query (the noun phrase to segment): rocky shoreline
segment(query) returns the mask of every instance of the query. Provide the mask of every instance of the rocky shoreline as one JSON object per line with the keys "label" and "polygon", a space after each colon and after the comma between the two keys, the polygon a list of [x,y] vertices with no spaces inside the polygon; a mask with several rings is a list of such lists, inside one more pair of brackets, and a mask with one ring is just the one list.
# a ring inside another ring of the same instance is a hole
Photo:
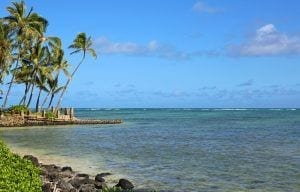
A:
{"label": "rocky shoreline", "polygon": [[38,126],[59,125],[66,125],[87,124],[121,124],[123,121],[119,119],[109,120],[88,120],[74,118],[70,119],[49,119],[38,117],[26,117],[18,115],[12,115],[8,116],[0,117],[0,127],[21,127]]}
{"label": "rocky shoreline", "polygon": [[[93,177],[87,174],[74,171],[71,167],[65,166],[67,167],[61,167],[54,164],[43,164],[39,162],[37,158],[31,155],[25,155],[23,158],[28,160],[32,162],[33,164],[41,169],[41,173],[40,175],[43,183],[42,188],[42,192],[96,192],[102,189],[106,189],[108,185],[104,177],[111,175],[111,173],[100,173]],[[124,191],[129,191],[133,190],[134,186],[129,180],[125,179],[119,179],[119,182],[114,185],[114,186],[119,188]]]}

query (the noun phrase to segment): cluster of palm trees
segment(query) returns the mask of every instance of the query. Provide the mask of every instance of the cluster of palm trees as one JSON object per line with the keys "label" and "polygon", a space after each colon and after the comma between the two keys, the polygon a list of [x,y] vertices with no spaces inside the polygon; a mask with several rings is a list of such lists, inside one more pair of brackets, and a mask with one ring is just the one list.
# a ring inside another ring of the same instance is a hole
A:
{"label": "cluster of palm trees", "polygon": [[[12,5],[7,7],[9,15],[0,19],[0,82],[1,86],[7,86],[7,91],[4,92],[0,87],[0,93],[3,97],[2,109],[6,108],[9,98],[11,90],[16,83],[24,86],[24,94],[20,96],[19,105],[30,106],[35,98],[36,111],[39,107],[43,108],[52,106],[54,97],[59,94],[58,102],[56,108],[60,107],[62,99],[74,75],[84,60],[87,54],[91,54],[95,59],[97,55],[92,47],[92,42],[91,37],[87,37],[85,33],[79,33],[75,38],[72,44],[68,47],[74,51],[70,54],[78,53],[82,53],[82,59],[72,73],[69,72],[69,64],[65,57],[61,41],[58,37],[46,37],[45,33],[48,25],[48,21],[38,14],[33,11],[33,7],[27,12],[24,1],[19,2],[13,2]],[[60,84],[61,79],[68,79],[64,85]],[[62,78],[63,74],[66,78]]]}

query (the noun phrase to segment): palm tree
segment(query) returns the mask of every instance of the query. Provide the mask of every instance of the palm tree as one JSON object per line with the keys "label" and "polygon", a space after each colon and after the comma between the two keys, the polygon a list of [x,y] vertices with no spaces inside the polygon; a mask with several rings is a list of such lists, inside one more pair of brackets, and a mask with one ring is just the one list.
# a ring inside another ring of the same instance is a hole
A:
{"label": "palm tree", "polygon": [[38,74],[42,75],[47,76],[50,78],[51,78],[50,73],[51,67],[48,66],[50,55],[48,47],[42,45],[42,42],[39,41],[32,49],[29,54],[28,60],[29,60],[32,65],[31,78],[30,87],[31,91],[30,92],[30,96],[27,105],[28,108],[30,104],[32,99],[36,81]]}
{"label": "palm tree", "polygon": [[73,54],[81,52],[83,53],[82,58],[78,65],[77,65],[75,69],[71,75],[71,78],[68,79],[65,86],[64,87],[57,104],[56,108],[59,108],[64,94],[71,81],[79,67],[83,62],[85,58],[87,53],[91,55],[92,57],[96,58],[97,56],[96,52],[95,51],[92,47],[92,41],[90,35],[88,38],[85,33],[81,32],[83,33],[79,33],[74,40],[72,45],[69,46],[69,48],[74,49],[74,51],[70,53]]}
{"label": "palm tree", "polygon": [[[51,97],[48,105],[48,109],[50,108],[54,98],[55,94],[56,94],[61,91],[64,87],[65,86],[58,86],[58,75],[56,75],[55,78],[51,79],[48,79],[47,82],[49,89],[49,94],[51,94]],[[46,102],[45,100],[44,102]]]}
{"label": "palm tree", "polygon": [[10,29],[9,26],[1,21],[0,22],[0,83],[2,84],[5,77],[9,72],[10,66],[13,60],[11,50],[12,52],[12,41],[10,33]]}
{"label": "palm tree", "polygon": [[42,104],[41,108],[43,108],[48,98],[53,91],[54,93],[55,94],[51,95],[52,101],[54,96],[54,95],[58,93],[64,87],[62,87],[57,90],[52,88],[54,87],[54,88],[58,86],[58,79],[61,71],[62,72],[63,72],[67,78],[70,78],[70,74],[68,70],[69,65],[67,61],[64,57],[64,52],[60,46],[62,45],[56,43],[56,45],[57,46],[52,46],[55,45],[53,42],[55,42],[53,38],[52,41],[50,41],[49,45],[51,48],[50,61],[53,72],[53,76],[55,76],[56,77],[52,79],[56,79],[56,81],[49,81],[48,85],[49,85],[51,91],[49,91],[44,100]]}
{"label": "palm tree", "polygon": [[40,97],[42,92],[42,91],[49,92],[49,90],[48,90],[46,85],[46,81],[50,79],[48,75],[49,71],[46,71],[40,70],[37,76],[36,77],[36,82],[37,86],[39,89],[38,96],[36,102],[36,112],[38,112],[39,106]]}
{"label": "palm tree", "polygon": [[[37,14],[32,12],[33,8],[27,13],[26,8],[24,1],[19,2],[21,3],[15,2],[14,1],[12,6],[7,7],[7,11],[11,14],[3,19],[8,25],[12,31],[12,33],[15,37],[15,42],[17,55],[15,67],[13,68],[17,69],[19,65],[19,62],[21,58],[25,53],[31,42],[26,41],[29,39],[37,41],[42,38],[48,24],[47,20]],[[8,97],[10,93],[15,77],[16,71],[13,71],[12,76],[7,93],[6,94],[2,107],[5,108],[7,103]]]}
{"label": "palm tree", "polygon": [[31,66],[24,64],[16,70],[15,79],[15,83],[20,84],[25,84],[25,88],[23,97],[22,98],[19,103],[19,105],[25,105],[27,93],[28,93],[30,87],[29,87],[31,80]]}
{"label": "palm tree", "polygon": [[[25,90],[24,95],[19,103],[25,105],[26,99],[30,89],[33,94],[33,89],[35,84],[38,85],[37,78],[36,76],[39,75],[37,72],[41,73],[42,71],[46,74],[39,74],[47,77],[48,78],[52,78],[50,71],[58,69],[57,65],[53,55],[56,55],[60,52],[56,49],[61,50],[61,40],[57,37],[46,37],[48,38],[42,37],[38,42],[32,42],[32,46],[29,50],[27,54],[22,58],[22,67],[17,71],[16,78],[18,83],[25,83]],[[30,93],[30,98],[32,98],[32,94]]]}

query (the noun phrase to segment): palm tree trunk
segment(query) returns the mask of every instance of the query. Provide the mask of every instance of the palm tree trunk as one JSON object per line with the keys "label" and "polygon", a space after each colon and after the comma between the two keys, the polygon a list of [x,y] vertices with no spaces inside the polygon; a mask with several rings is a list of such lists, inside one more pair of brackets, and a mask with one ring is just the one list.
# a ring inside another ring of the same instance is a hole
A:
{"label": "palm tree trunk", "polygon": [[69,78],[65,86],[64,87],[62,92],[60,96],[57,104],[56,109],[59,109],[62,101],[62,99],[67,89],[67,88],[69,85],[74,75],[78,69],[79,67],[83,62],[85,58],[85,54],[86,55],[84,51],[82,59],[77,66],[71,75],[71,78]]}
{"label": "palm tree trunk", "polygon": [[49,96],[51,92],[49,91],[44,100],[41,106],[42,110],[43,108],[46,103],[46,101],[47,101]]}
{"label": "palm tree trunk", "polygon": [[24,95],[20,101],[19,104],[20,106],[21,104],[25,105],[26,97],[27,94],[29,89],[29,84],[27,83],[25,83],[25,88]]}
{"label": "palm tree trunk", "polygon": [[48,110],[50,108],[54,97],[54,94],[52,94],[51,97],[48,107]]}
{"label": "palm tree trunk", "polygon": [[39,106],[39,102],[42,90],[41,88],[39,91],[39,92],[36,104],[36,112],[38,112]]}
{"label": "palm tree trunk", "polygon": [[[6,106],[8,100],[8,96],[9,97],[13,82],[14,82],[15,78],[16,71],[14,71],[12,75],[11,81],[9,85],[9,87],[6,94],[5,99],[2,105],[2,109],[4,109]],[[15,68],[16,70],[19,64],[20,54],[18,54],[18,57]]]}
{"label": "palm tree trunk", "polygon": [[34,86],[34,81],[36,77],[37,73],[37,72],[35,69],[32,73],[32,77],[30,78],[32,78],[30,83],[30,87],[28,91],[30,90],[31,87],[31,89],[30,96],[28,102],[26,106],[29,107],[30,104],[32,99],[34,88],[35,84]]}
{"label": "palm tree trunk", "polygon": [[34,85],[32,84],[30,96],[28,102],[26,106],[29,107],[30,104],[32,99],[34,89]]}

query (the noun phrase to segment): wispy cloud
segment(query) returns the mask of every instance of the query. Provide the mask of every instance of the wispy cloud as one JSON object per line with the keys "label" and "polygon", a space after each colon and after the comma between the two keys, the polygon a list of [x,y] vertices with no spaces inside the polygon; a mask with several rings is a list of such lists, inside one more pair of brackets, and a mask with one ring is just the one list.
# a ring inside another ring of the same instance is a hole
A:
{"label": "wispy cloud", "polygon": [[245,82],[241,83],[236,86],[240,87],[244,87],[251,86],[254,84],[254,80],[252,79],[250,79]]}
{"label": "wispy cloud", "polygon": [[182,98],[190,96],[190,93],[184,92],[186,91],[179,90],[176,90],[172,91],[157,91],[153,92],[153,95],[162,97],[171,98]]}
{"label": "wispy cloud", "polygon": [[278,85],[277,87],[251,88],[246,88],[238,90],[236,89],[218,89],[213,95],[217,98],[221,98],[234,99],[241,98],[245,99],[262,98],[262,97],[267,98],[271,97],[292,96],[298,95],[300,94],[300,90],[291,88],[291,87],[282,86]]}
{"label": "wispy cloud", "polygon": [[112,41],[106,37],[101,37],[95,40],[95,47],[99,54],[106,55],[126,55],[131,56],[152,57],[156,57],[165,59],[176,60],[188,60],[197,57],[204,57],[202,56],[214,57],[219,55],[219,52],[214,50],[203,50],[191,52],[187,52],[179,50],[174,46],[169,44],[165,44],[155,40],[150,41],[146,44],[141,44],[129,41],[127,42],[120,42]]}
{"label": "wispy cloud", "polygon": [[116,42],[112,41],[105,37],[101,37],[95,40],[95,46],[98,52],[102,54],[120,54],[124,55],[143,56],[160,57],[160,58],[184,60],[184,59],[188,59],[189,55],[184,52],[178,50],[174,47],[171,45],[164,44],[159,42],[155,40],[153,40],[144,45],[133,42]]}
{"label": "wispy cloud", "polygon": [[202,87],[201,87],[197,90],[201,91],[214,90],[218,87],[214,86],[204,86]]}
{"label": "wispy cloud", "polygon": [[211,6],[207,4],[202,1],[199,1],[195,3],[193,7],[193,10],[200,13],[214,13],[222,11],[222,9]]}
{"label": "wispy cloud", "polygon": [[300,54],[300,35],[290,35],[280,32],[276,28],[273,24],[268,24],[256,30],[256,32],[242,43],[237,45],[232,45],[228,47],[228,51],[229,55],[234,56],[265,56],[288,55],[293,55]]}

